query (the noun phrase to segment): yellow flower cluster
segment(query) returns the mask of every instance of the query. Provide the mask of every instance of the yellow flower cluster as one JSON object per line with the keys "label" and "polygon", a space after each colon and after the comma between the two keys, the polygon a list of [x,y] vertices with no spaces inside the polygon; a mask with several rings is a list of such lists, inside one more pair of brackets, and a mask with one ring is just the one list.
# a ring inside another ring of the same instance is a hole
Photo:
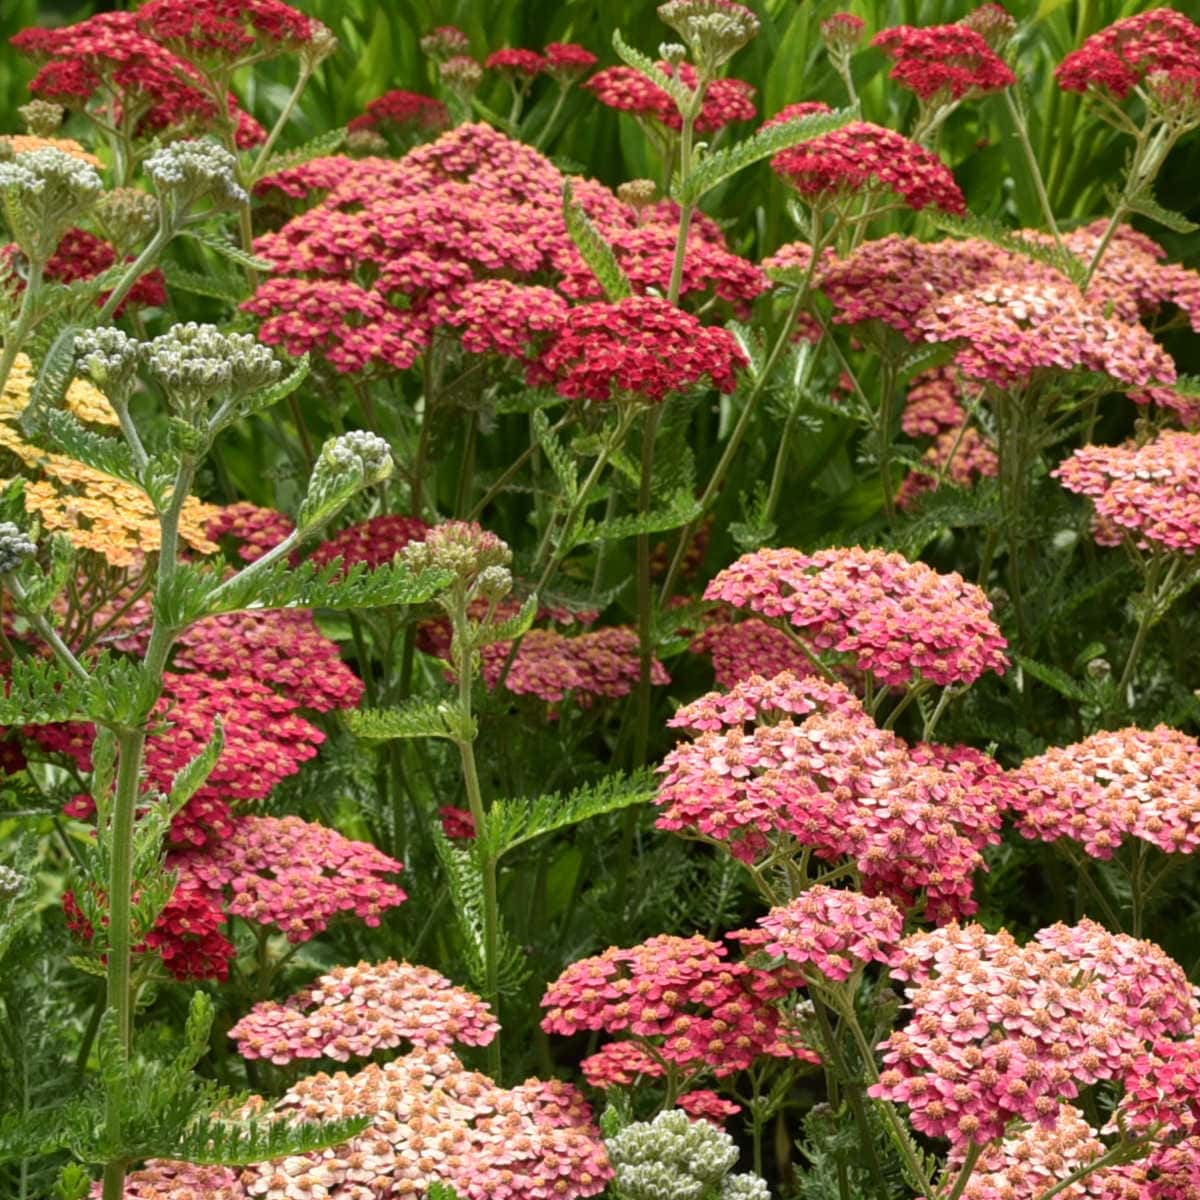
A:
{"label": "yellow flower cluster", "polygon": [[102,168],[104,164],[98,157],[90,153],[76,140],[69,138],[44,138],[29,134],[2,134],[0,138],[11,146],[13,154],[17,155],[42,148],[54,148],[71,155],[97,168]]}
{"label": "yellow flower cluster", "polygon": [[[0,400],[0,460],[11,455],[42,478],[27,480],[25,491],[26,511],[39,517],[46,531],[64,533],[77,548],[97,553],[115,567],[133,566],[141,556],[160,549],[160,532],[157,515],[149,496],[140,488],[64,455],[47,452],[25,441],[10,422],[27,406],[34,373],[27,357],[20,355]],[[180,539],[201,554],[215,553],[219,547],[205,535],[205,528],[219,508],[192,498],[184,505],[180,526]],[[119,422],[104,396],[84,381],[75,380],[68,393],[68,406],[81,418],[94,424],[115,425]]]}

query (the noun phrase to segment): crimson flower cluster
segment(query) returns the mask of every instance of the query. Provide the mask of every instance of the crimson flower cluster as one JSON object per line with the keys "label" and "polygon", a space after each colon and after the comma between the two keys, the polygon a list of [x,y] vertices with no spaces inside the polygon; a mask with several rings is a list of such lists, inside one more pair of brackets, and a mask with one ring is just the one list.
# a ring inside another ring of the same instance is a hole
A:
{"label": "crimson flower cluster", "polygon": [[377,964],[361,963],[335,968],[283,1003],[261,1001],[231,1028],[228,1035],[237,1042],[239,1053],[247,1059],[264,1059],[281,1066],[300,1059],[325,1057],[344,1062],[353,1057],[367,1057],[379,1049],[394,1049],[406,1041],[414,1048],[449,1048],[456,1043],[476,1046],[489,1044],[500,1028],[485,1002],[428,967],[390,960]]}
{"label": "crimson flower cluster", "polygon": [[189,60],[234,65],[249,59],[260,59],[297,50],[311,41],[318,26],[313,20],[280,0],[208,0],[201,6],[189,0],[150,0],[137,11],[139,27],[154,40],[175,50]]}
{"label": "crimson flower cluster", "polygon": [[728,693],[713,693],[680,710],[670,723],[702,730],[698,736],[677,745],[664,759],[656,802],[662,811],[657,826],[721,845],[740,861],[755,864],[780,847],[808,848],[819,860],[853,864],[868,894],[884,894],[907,908],[922,899],[928,915],[938,921],[974,911],[972,876],[983,864],[981,848],[996,841],[1007,799],[1007,780],[977,752],[910,746],[891,732],[877,728],[848,688],[809,677],[783,675],[771,680],[751,676]]}
{"label": "crimson flower cluster", "polygon": [[1096,541],[1106,545],[1118,545],[1127,536],[1140,548],[1173,554],[1194,555],[1200,548],[1200,434],[1166,430],[1142,446],[1131,443],[1119,446],[1086,445],[1077,450],[1052,472],[1068,490],[1092,499],[1097,518]]}
{"label": "crimson flower cluster", "polygon": [[[60,28],[28,28],[11,38],[12,45],[42,65],[29,86],[33,95],[71,107],[97,102],[107,115],[119,120],[123,111],[136,112],[138,132],[187,131],[210,126],[221,116],[197,69],[149,35],[142,26],[142,13],[101,13],[73,25]],[[228,116],[236,122],[236,144],[243,149],[265,140],[265,130],[229,97]],[[194,5],[187,7],[192,14],[198,11]]]}
{"label": "crimson flower cluster", "polygon": [[793,549],[765,549],[745,555],[713,578],[705,592],[705,599],[721,601],[788,624],[799,632],[817,653],[833,652],[851,656],[854,666],[889,686],[905,687],[923,679],[942,686],[974,682],[986,671],[1004,672],[1006,643],[992,617],[991,606],[983,592],[956,573],[940,574],[921,562],[911,562],[899,554],[851,547],[826,549],[809,556]]}
{"label": "crimson flower cluster", "polygon": [[922,27],[900,26],[884,30],[873,39],[872,45],[882,49],[895,63],[889,77],[925,101],[961,100],[965,97],[1003,90],[1015,82],[1014,74],[977,31],[962,23]]}
{"label": "crimson flower cluster", "polygon": [[311,554],[311,560],[322,567],[340,558],[346,570],[361,563],[372,569],[391,563],[410,542],[423,540],[429,526],[419,518],[393,514],[374,517],[349,526],[320,544]]}
{"label": "crimson flower cluster", "polygon": [[254,562],[285,539],[294,530],[294,521],[284,513],[243,501],[221,507],[205,526],[205,534],[213,542],[228,537],[235,547],[237,556],[244,562]]}
{"label": "crimson flower cluster", "polygon": [[788,634],[774,625],[755,617],[738,621],[730,610],[722,608],[713,614],[708,625],[694,638],[689,647],[692,653],[710,655],[716,684],[723,688],[732,688],[755,674],[770,678],[784,672],[791,672],[797,675],[812,675],[816,669],[804,652]]}
{"label": "crimson flower cluster", "polygon": [[[849,199],[871,188],[893,192],[911,208],[918,211],[930,205],[958,215],[966,211],[966,200],[948,167],[931,151],[895,131],[867,122],[855,121],[782,152],[772,159],[773,169],[811,203]],[[804,102],[786,107],[764,124],[776,124],[829,109],[821,102]]]}
{"label": "crimson flower cluster", "polygon": [[1150,74],[1160,72],[1200,75],[1200,27],[1182,13],[1162,6],[1117,21],[1087,38],[1080,47],[1066,56],[1056,69],[1056,79],[1064,90],[1084,92],[1096,87],[1122,100]]}
{"label": "crimson flower cluster", "polygon": [[1017,828],[1028,838],[1051,842],[1065,837],[1079,843],[1090,856],[1107,860],[1127,837],[1136,837],[1168,853],[1192,853],[1200,844],[1200,746],[1195,738],[1161,724],[1152,729],[1103,730],[1071,746],[1055,747],[1013,769],[1013,809],[1018,817]]}
{"label": "crimson flower cluster", "polygon": [[351,131],[370,129],[385,133],[397,133],[440,131],[449,125],[449,115],[445,103],[433,97],[399,89],[393,89],[370,101],[363,114],[352,119],[346,127]]}
{"label": "crimson flower cluster", "polygon": [[771,1003],[789,990],[786,984],[770,973],[729,958],[727,947],[697,935],[689,938],[661,934],[631,948],[612,947],[603,954],[572,963],[546,991],[541,1004],[548,1011],[541,1024],[546,1032],[569,1036],[586,1030],[634,1040],[609,1046],[583,1064],[584,1075],[597,1086],[611,1086],[629,1072],[660,1077],[669,1070],[689,1076],[708,1070],[720,1077],[746,1069],[761,1056],[816,1061],[812,1051],[802,1043],[783,1010]]}
{"label": "crimson flower cluster", "polygon": [[871,1094],[908,1105],[914,1128],[957,1144],[985,1144],[1003,1136],[1013,1118],[1052,1130],[1063,1101],[1076,1097],[1082,1088],[1101,1080],[1123,1080],[1166,1029],[1174,1037],[1190,1035],[1197,1013],[1186,975],[1158,947],[1087,923],[1074,927],[1057,926],[1022,947],[1005,930],[991,935],[980,927],[952,925],[907,937],[894,956],[892,976],[904,982],[910,1020],[881,1044],[885,1068]]}
{"label": "crimson flower cluster", "polygon": [[[630,113],[676,131],[682,129],[682,116],[670,95],[637,70],[623,65],[600,70],[582,86],[608,107]],[[710,81],[705,92],[701,111],[695,122],[696,132],[703,134],[714,133],[732,123],[754,119],[756,112],[753,100],[756,89],[745,81],[733,78],[719,78]],[[678,68],[661,60],[657,65],[668,77],[677,75],[684,85],[694,90],[698,81],[694,66],[683,62]]]}

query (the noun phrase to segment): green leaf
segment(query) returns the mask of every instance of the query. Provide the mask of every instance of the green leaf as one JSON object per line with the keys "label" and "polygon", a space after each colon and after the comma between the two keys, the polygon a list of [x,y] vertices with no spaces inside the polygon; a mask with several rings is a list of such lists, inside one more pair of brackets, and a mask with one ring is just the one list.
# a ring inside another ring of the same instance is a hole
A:
{"label": "green leaf", "polygon": [[307,352],[296,360],[292,370],[268,388],[254,393],[245,399],[239,407],[239,415],[245,416],[259,413],[271,407],[294,392],[303,383],[310,373],[310,357]]}
{"label": "green leaf", "polygon": [[394,708],[349,710],[343,714],[346,725],[355,736],[368,741],[375,741],[431,737],[453,740],[472,740],[475,734],[475,722],[457,701],[429,701],[416,699]]}
{"label": "green leaf", "polygon": [[715,187],[752,164],[794,146],[831,132],[860,117],[857,106],[826,113],[816,113],[764,128],[733,146],[707,154],[691,172],[683,184],[673,189],[674,198],[681,204],[694,204]]}
{"label": "green leaf", "polygon": [[598,816],[648,802],[654,797],[656,787],[654,774],[648,769],[629,775],[617,772],[565,795],[553,793],[530,799],[495,800],[487,815],[483,830],[477,835],[481,853],[496,860],[516,848],[546,834],[566,829]]}
{"label": "green leaf", "polygon": [[205,783],[215,767],[225,745],[224,725],[219,713],[214,719],[212,736],[204,749],[175,774],[168,797],[167,808],[170,815],[177,814]]}
{"label": "green leaf", "polygon": [[[645,514],[634,514],[609,520],[590,520],[582,523],[569,542],[570,546],[614,540],[677,529],[701,516],[702,507],[690,491],[680,490],[669,498],[665,507]],[[564,531],[564,541],[570,535],[570,531]]]}
{"label": "green leaf", "polygon": [[247,297],[248,288],[244,277],[211,273],[202,274],[185,269],[173,261],[163,261],[161,267],[168,284],[171,288],[214,299],[236,306]]}
{"label": "green leaf", "polygon": [[508,641],[521,637],[530,629],[537,614],[539,605],[539,597],[535,592],[525,599],[517,613],[505,620],[487,627],[482,633],[486,634],[486,644]]}
{"label": "green leaf", "polygon": [[1025,672],[1060,694],[1067,698],[1080,703],[1088,701],[1091,697],[1086,689],[1059,668],[1031,659],[1019,654],[1013,654],[1014,660]]}
{"label": "green leaf", "polygon": [[542,409],[535,409],[531,414],[532,431],[548,461],[562,490],[562,502],[568,506],[578,495],[578,480],[575,465],[570,455],[553,433],[548,418]]}
{"label": "green leaf", "polygon": [[1134,212],[1156,222],[1176,233],[1186,235],[1200,230],[1200,226],[1179,213],[1165,208],[1158,203],[1151,190],[1147,189],[1124,199],[1124,206]]}
{"label": "green leaf", "polygon": [[256,178],[256,182],[266,177],[304,164],[315,159],[335,154],[342,146],[345,141],[347,132],[346,128],[338,128],[321,134],[292,149],[276,153],[269,158]]}
{"label": "green leaf", "polygon": [[140,475],[133,463],[128,446],[119,438],[98,434],[87,428],[70,412],[64,409],[52,408],[41,412],[39,432],[44,440],[48,440],[53,448],[97,470],[140,487],[141,483]]}
{"label": "green leaf", "polygon": [[612,44],[615,51],[625,64],[643,75],[670,96],[682,113],[692,105],[694,99],[692,91],[677,78],[666,74],[658,65],[656,61],[625,43],[618,28],[613,34]]}
{"label": "green leaf", "polygon": [[460,1195],[452,1185],[435,1181],[429,1184],[426,1193],[427,1200],[462,1200]]}
{"label": "green leaf", "polygon": [[248,1121],[230,1121],[205,1116],[193,1121],[178,1139],[155,1150],[154,1156],[203,1165],[240,1166],[287,1157],[309,1154],[344,1143],[365,1131],[371,1125],[371,1116],[361,1116],[317,1122],[260,1119]]}
{"label": "green leaf", "polygon": [[598,232],[581,205],[574,201],[571,181],[567,178],[562,185],[563,213],[567,229],[576,247],[601,286],[607,299],[612,302],[632,296],[632,287],[621,267],[612,248]]}
{"label": "green leaf", "polygon": [[261,272],[269,272],[274,270],[274,264],[246,252],[219,233],[192,226],[182,231],[181,236],[193,239],[219,255],[240,266]]}
{"label": "green leaf", "polygon": [[1073,254],[1060,252],[1054,242],[1041,242],[1030,240],[990,219],[974,214],[959,216],[931,207],[923,212],[937,228],[963,238],[980,238],[1012,253],[1024,256],[1049,266],[1065,275],[1078,286],[1082,286],[1086,270],[1085,264]]}
{"label": "green leaf", "polygon": [[60,331],[50,346],[42,362],[32,389],[29,403],[21,415],[20,424],[22,431],[28,436],[32,436],[42,428],[44,417],[49,410],[61,408],[63,399],[75,373],[75,338],[80,329],[79,325],[69,324]]}

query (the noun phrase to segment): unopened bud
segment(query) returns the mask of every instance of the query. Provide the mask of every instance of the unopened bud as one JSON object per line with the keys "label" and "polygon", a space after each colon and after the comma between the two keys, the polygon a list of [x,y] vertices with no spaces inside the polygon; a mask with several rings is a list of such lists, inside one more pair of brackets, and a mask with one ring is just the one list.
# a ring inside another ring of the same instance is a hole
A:
{"label": "unopened bud", "polygon": [[237,161],[227,149],[210,139],[175,141],[152,154],[146,161],[145,167],[159,192],[171,196],[186,208],[207,197],[217,204],[245,202],[249,197],[237,180]]}
{"label": "unopened bud", "polygon": [[462,30],[454,26],[448,25],[435,28],[419,40],[423,53],[441,63],[458,56],[470,55],[470,39]]}
{"label": "unopened bud", "polygon": [[23,888],[26,877],[4,864],[0,864],[0,898],[10,898],[18,894]]}
{"label": "unopened bud", "polygon": [[474,584],[491,568],[508,568],[512,558],[511,550],[503,540],[473,522],[449,521],[430,529],[422,542],[409,543],[402,552],[405,562],[415,570],[431,569],[450,571],[466,585]]}
{"label": "unopened bud", "polygon": [[635,179],[620,184],[617,189],[618,198],[625,203],[639,210],[652,206],[656,201],[657,187],[653,180],[646,179]]}
{"label": "unopened bud", "polygon": [[310,19],[311,31],[309,38],[300,48],[300,55],[309,70],[313,70],[322,62],[336,52],[339,44],[338,39],[330,29],[322,23],[314,19]]}
{"label": "unopened bud", "polygon": [[349,432],[326,441],[314,466],[307,493],[298,513],[298,524],[302,529],[313,528],[331,518],[358,492],[388,478],[394,469],[389,443],[372,432],[359,430]]}
{"label": "unopened bud", "polygon": [[358,157],[375,156],[385,155],[388,150],[388,144],[385,138],[374,129],[357,129],[348,132],[345,141],[345,148],[351,154]]}
{"label": "unopened bud", "polygon": [[820,31],[823,42],[832,55],[847,55],[861,44],[865,29],[865,23],[862,18],[846,12],[837,12],[820,23]]}
{"label": "unopened bud", "polygon": [[1003,50],[1017,30],[1017,21],[998,3],[986,3],[963,18],[960,23],[978,33],[993,51],[998,53]]}
{"label": "unopened bud", "polygon": [[159,216],[158,202],[153,195],[139,189],[126,187],[113,189],[100,197],[95,206],[94,213],[102,227],[105,235],[122,258],[147,242],[157,227]]}
{"label": "unopened bud", "polygon": [[132,389],[142,351],[142,344],[115,327],[102,327],[80,333],[75,337],[74,346],[79,371],[92,381],[111,400],[122,401]]}
{"label": "unopened bud", "polygon": [[491,602],[497,602],[509,594],[513,585],[512,573],[507,567],[499,566],[489,566],[480,572],[474,588],[475,594]]}
{"label": "unopened bud", "polygon": [[1111,677],[1112,671],[1111,662],[1101,657],[1089,661],[1085,668],[1088,678],[1096,682],[1102,682]]}
{"label": "unopened bud", "polygon": [[11,522],[0,522],[0,574],[5,574],[16,570],[28,559],[36,553],[36,545],[26,533]]}
{"label": "unopened bud", "polygon": [[28,259],[44,263],[53,253],[63,234],[96,200],[102,192],[102,183],[95,169],[75,156],[54,147],[42,147],[0,163],[0,203],[14,239]]}
{"label": "unopened bud", "polygon": [[755,37],[761,28],[759,20],[750,9],[734,0],[667,0],[657,8],[659,18],[679,34],[697,65],[706,74],[711,76],[739,50]]}
{"label": "unopened bud", "polygon": [[18,107],[17,111],[20,115],[29,134],[36,137],[47,138],[54,136],[60,128],[66,111],[61,105],[41,99],[35,99]]}
{"label": "unopened bud", "polygon": [[474,59],[464,55],[455,55],[440,64],[440,77],[443,84],[462,99],[469,99],[479,87],[483,77],[483,67]]}

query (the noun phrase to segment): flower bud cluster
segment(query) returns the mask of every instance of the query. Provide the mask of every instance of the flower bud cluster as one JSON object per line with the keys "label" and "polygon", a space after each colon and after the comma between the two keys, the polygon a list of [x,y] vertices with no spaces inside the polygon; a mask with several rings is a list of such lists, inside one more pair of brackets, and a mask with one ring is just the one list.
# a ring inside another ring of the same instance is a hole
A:
{"label": "flower bud cluster", "polygon": [[512,584],[508,569],[512,559],[511,550],[503,540],[473,523],[461,521],[449,521],[430,529],[423,541],[409,543],[402,551],[403,559],[412,570],[436,569],[451,572],[478,594],[483,594],[483,588],[493,591],[503,584],[502,573]]}
{"label": "flower bud cluster", "polygon": [[389,477],[393,468],[391,449],[384,439],[369,431],[355,430],[326,441],[314,466],[307,493],[297,517],[300,528],[311,528],[323,523],[344,506],[356,493]]}
{"label": "flower bud cluster", "polygon": [[14,571],[20,567],[24,561],[36,554],[36,545],[28,535],[12,522],[0,522],[0,575]]}
{"label": "flower bud cluster", "polygon": [[60,129],[65,112],[64,106],[45,100],[35,99],[23,105],[19,106],[17,110],[29,134],[35,137],[50,138]]}
{"label": "flower bud cluster", "polygon": [[660,19],[679,34],[704,77],[710,77],[738,51],[757,35],[761,27],[758,19],[750,9],[732,0],[667,0],[656,9]]}
{"label": "flower bud cluster", "polygon": [[237,180],[237,161],[229,151],[210,139],[173,141],[146,159],[146,169],[159,192],[172,198],[184,209],[209,197],[215,204],[245,202],[249,197]]}
{"label": "flower bud cluster", "polygon": [[79,370],[93,382],[111,399],[120,399],[128,395],[133,386],[142,351],[141,344],[118,328],[109,326],[93,329],[76,335],[74,347]]}
{"label": "flower bud cluster", "polygon": [[97,200],[102,190],[100,177],[94,168],[77,157],[54,147],[46,147],[25,153],[10,161],[0,161],[0,205],[14,239],[27,258],[42,264],[52,255],[66,229]]}
{"label": "flower bud cluster", "polygon": [[101,225],[106,236],[121,257],[131,253],[150,237],[159,222],[158,203],[152,195],[137,188],[116,188],[104,194],[96,203],[94,214]]}
{"label": "flower bud cluster", "polygon": [[25,877],[5,864],[0,864],[0,898],[7,899],[19,894],[24,885]]}
{"label": "flower bud cluster", "polygon": [[706,1121],[692,1121],[686,1112],[677,1109],[662,1112],[651,1121],[632,1123],[606,1142],[620,1192],[627,1200],[700,1200],[713,1194],[723,1200],[764,1200],[769,1194],[763,1181],[754,1175],[728,1176],[738,1157],[738,1150],[730,1135]]}

